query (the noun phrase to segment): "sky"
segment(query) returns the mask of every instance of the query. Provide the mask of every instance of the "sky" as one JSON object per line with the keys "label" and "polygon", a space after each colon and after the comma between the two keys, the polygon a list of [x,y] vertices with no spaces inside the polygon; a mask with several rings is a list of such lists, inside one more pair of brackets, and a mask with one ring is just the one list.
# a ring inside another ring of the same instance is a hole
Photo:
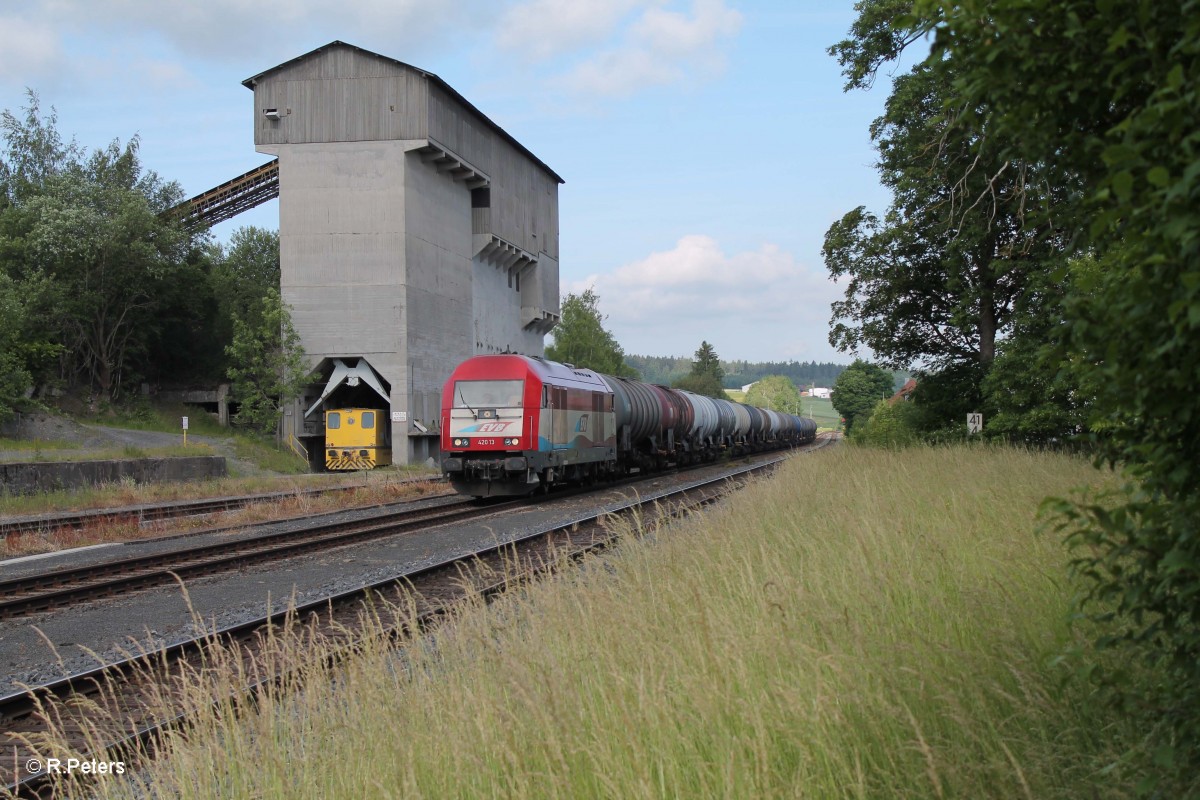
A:
{"label": "sky", "polygon": [[[849,362],[853,357],[828,345],[830,306],[843,292],[829,279],[820,254],[824,233],[833,222],[860,204],[882,213],[889,197],[878,181],[868,126],[882,112],[890,83],[884,74],[871,91],[845,93],[838,65],[826,48],[845,37],[855,17],[850,0],[309,0],[5,0],[0,5],[0,107],[22,116],[28,88],[38,93],[43,111],[55,108],[60,133],[91,149],[138,135],[143,166],[180,185],[192,197],[271,159],[253,149],[253,95],[241,81],[337,39],[436,73],[565,179],[560,189],[560,279],[563,292],[595,288],[609,329],[628,354],[688,356],[707,340],[724,360]],[[278,204],[275,200],[212,229],[219,241],[246,224],[278,229]]]}

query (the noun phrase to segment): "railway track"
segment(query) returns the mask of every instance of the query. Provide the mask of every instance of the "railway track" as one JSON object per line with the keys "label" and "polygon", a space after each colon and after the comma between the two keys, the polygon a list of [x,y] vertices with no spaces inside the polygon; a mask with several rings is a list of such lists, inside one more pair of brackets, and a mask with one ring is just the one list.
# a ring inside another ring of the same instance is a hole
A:
{"label": "railway track", "polygon": [[[362,488],[361,486],[340,486],[292,490],[240,496],[232,496],[183,501],[176,501],[54,514],[38,515],[0,520],[0,538],[23,533],[74,530],[106,523],[132,521],[139,524],[177,518],[207,515],[241,509],[254,504],[273,502],[298,497],[311,497],[334,493],[347,493]],[[400,483],[428,481],[441,481],[439,477],[431,476],[427,478],[403,479]]]}
{"label": "railway track", "polygon": [[0,582],[0,620],[57,609],[101,598],[114,596],[150,586],[219,573],[228,570],[375,539],[423,528],[490,515],[518,503],[481,504],[476,501],[456,498],[435,506],[413,509],[387,510],[364,519],[322,523],[298,531],[291,530],[33,575]]}
{"label": "railway track", "polygon": [[[604,522],[613,515],[637,515],[643,526],[711,503],[730,491],[734,481],[775,467],[783,458],[730,470],[717,477],[698,480],[653,497],[630,499],[598,513],[583,514],[547,530],[534,531],[480,549],[446,556],[441,562],[241,624],[217,630],[140,658],[131,658],[0,699],[0,720],[8,734],[0,737],[0,777],[9,792],[21,796],[57,796],[60,788],[68,792],[82,788],[75,784],[60,786],[42,770],[32,773],[26,768],[45,756],[36,744],[46,733],[52,718],[70,750],[98,760],[132,761],[152,755],[162,733],[186,724],[187,712],[183,709],[168,713],[147,704],[146,697],[159,697],[184,674],[200,674],[201,665],[211,662],[213,645],[224,647],[252,678],[240,689],[245,697],[287,679],[287,670],[262,674],[263,648],[288,625],[309,625],[305,635],[323,637],[345,651],[360,646],[365,630],[404,641],[451,612],[466,596],[493,596],[558,564],[563,556],[577,557],[608,545],[618,535]],[[388,616],[369,611],[381,601],[396,603],[403,608],[415,604],[416,616],[379,626]],[[213,696],[212,703],[229,703],[231,697]],[[106,715],[96,715],[97,707],[106,709]]]}

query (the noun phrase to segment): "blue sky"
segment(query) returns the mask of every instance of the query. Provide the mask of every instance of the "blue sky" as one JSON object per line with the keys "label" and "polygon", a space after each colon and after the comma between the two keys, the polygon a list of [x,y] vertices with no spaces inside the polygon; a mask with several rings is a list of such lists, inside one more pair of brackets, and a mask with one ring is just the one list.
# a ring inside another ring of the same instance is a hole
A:
{"label": "blue sky", "polygon": [[[852,0],[744,0],[300,0],[210,0],[200,3],[159,0],[7,0],[0,9],[0,106],[20,114],[26,86],[39,92],[43,108],[56,107],[60,131],[90,148],[140,135],[143,164],[194,195],[270,159],[253,150],[251,93],[240,81],[337,38],[437,73],[567,180],[560,191],[561,282],[564,292],[595,286],[609,327],[628,353],[689,356],[705,339],[726,359],[849,361],[826,342],[831,304],[841,293],[827,278],[819,248],[830,223],[859,204],[881,212],[889,199],[877,180],[867,126],[882,110],[888,88],[885,75],[871,92],[843,93],[838,66],[825,48],[844,37],[854,19]],[[213,229],[222,241],[243,224],[277,228],[278,212],[274,201]]]}

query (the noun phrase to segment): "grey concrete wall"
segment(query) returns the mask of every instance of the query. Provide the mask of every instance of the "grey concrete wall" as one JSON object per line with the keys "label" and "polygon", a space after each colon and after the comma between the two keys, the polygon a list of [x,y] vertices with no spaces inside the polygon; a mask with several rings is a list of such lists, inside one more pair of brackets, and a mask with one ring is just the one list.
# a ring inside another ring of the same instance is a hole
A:
{"label": "grey concrete wall", "polygon": [[[281,292],[313,367],[329,357],[364,357],[391,387],[390,413],[404,418],[392,422],[393,459],[398,463],[421,462],[438,451],[436,433],[443,384],[456,364],[475,354],[509,350],[534,355],[542,354],[544,335],[558,315],[558,177],[506,133],[430,75],[389,59],[338,43],[255,78],[255,142],[259,151],[279,156]],[[490,186],[490,207],[473,218],[471,190]],[[302,407],[285,412],[285,439],[303,428]],[[514,268],[521,271],[521,287],[510,281]],[[518,249],[520,262],[503,261]],[[276,109],[271,119],[263,116],[263,108]]]}
{"label": "grey concrete wall", "polygon": [[316,361],[328,356],[364,356],[394,384],[398,373],[402,377],[403,356],[399,355],[406,323],[404,317],[405,158],[403,142],[375,142],[296,145],[280,149],[280,222],[281,290],[284,301],[292,306],[292,319],[306,352]]}
{"label": "grey concrete wall", "polygon": [[197,456],[116,460],[34,463],[0,463],[0,492],[17,495],[77,488],[131,479],[138,483],[194,480],[223,477],[227,475],[226,458],[217,456]]}
{"label": "grey concrete wall", "polygon": [[423,461],[436,453],[437,440],[420,433],[414,421],[433,431],[438,421],[441,389],[455,365],[473,355],[472,324],[473,314],[471,204],[469,188],[415,153],[408,154],[405,175],[405,290],[407,322],[404,346],[407,371],[402,382],[393,382],[393,411],[405,411],[407,420],[393,423],[392,440],[397,459],[401,447],[407,448],[404,459],[408,464]]}

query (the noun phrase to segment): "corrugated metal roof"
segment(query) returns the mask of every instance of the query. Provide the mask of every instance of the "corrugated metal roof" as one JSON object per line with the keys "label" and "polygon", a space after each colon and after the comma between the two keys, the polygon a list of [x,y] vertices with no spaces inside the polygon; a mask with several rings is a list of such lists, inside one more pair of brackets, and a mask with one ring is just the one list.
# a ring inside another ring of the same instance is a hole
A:
{"label": "corrugated metal roof", "polygon": [[279,70],[310,58],[324,51],[337,47],[349,48],[370,56],[394,63],[400,66],[417,72],[429,79],[481,119],[492,129],[535,163],[559,183],[565,183],[564,179],[538,158],[534,154],[460,94],[452,87],[437,75],[412,65],[339,40],[335,40],[327,44],[244,80],[243,85],[252,90],[265,77]]}

